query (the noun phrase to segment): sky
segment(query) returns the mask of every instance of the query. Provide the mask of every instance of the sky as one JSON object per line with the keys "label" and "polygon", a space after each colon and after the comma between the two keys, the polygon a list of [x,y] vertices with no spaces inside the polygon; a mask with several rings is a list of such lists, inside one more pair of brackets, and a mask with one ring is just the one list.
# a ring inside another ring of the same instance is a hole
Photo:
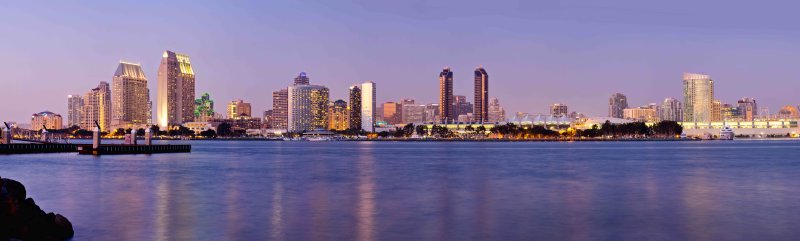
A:
{"label": "sky", "polygon": [[800,104],[797,92],[800,88],[800,15],[795,14],[800,5],[797,1],[705,1],[689,0],[655,1],[627,0],[604,1],[416,0],[394,1],[357,0],[183,1],[0,1],[0,120],[29,122],[31,114],[46,110],[66,115],[68,94],[84,94],[103,80],[110,82],[120,60],[141,63],[148,77],[152,100],[156,100],[157,68],[164,49],[188,54],[195,69],[198,95],[207,91],[215,101],[217,111],[224,114],[225,104],[238,97],[252,103],[255,116],[272,107],[271,92],[286,87],[299,72],[307,72],[312,84],[329,86],[332,99],[347,99],[347,86],[369,80],[376,82],[378,102],[411,98],[422,104],[438,102],[438,74],[445,66],[454,69],[454,94],[467,96],[472,102],[473,69],[481,64],[490,73],[489,96],[498,98],[509,115],[514,112],[547,113],[550,104],[566,103],[570,110],[593,116],[606,116],[609,95],[618,91],[627,95],[630,106],[641,106],[670,97],[682,99],[682,72],[709,73],[715,81],[715,98],[730,104],[747,95],[775,113],[781,106]]}

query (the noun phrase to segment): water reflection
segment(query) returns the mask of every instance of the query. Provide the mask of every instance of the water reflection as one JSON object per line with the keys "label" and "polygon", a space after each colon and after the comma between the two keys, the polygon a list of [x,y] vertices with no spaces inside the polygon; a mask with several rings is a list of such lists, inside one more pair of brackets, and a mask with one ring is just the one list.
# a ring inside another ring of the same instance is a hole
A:
{"label": "water reflection", "polygon": [[356,212],[357,212],[357,235],[356,240],[361,241],[369,241],[376,240],[375,233],[375,209],[376,205],[375,200],[375,159],[372,149],[360,149],[357,166],[358,184],[357,183],[358,196]]}

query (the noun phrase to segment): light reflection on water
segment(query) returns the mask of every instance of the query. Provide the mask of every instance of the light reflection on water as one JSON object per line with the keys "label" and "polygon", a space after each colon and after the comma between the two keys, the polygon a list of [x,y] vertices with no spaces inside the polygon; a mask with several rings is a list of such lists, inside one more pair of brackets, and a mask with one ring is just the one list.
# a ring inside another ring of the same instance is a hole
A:
{"label": "light reflection on water", "polygon": [[800,235],[800,159],[795,157],[800,143],[789,141],[774,142],[727,142],[533,143],[391,143],[341,142],[319,143],[293,142],[193,142],[193,153],[99,157],[57,154],[0,156],[0,176],[18,179],[28,186],[28,192],[45,210],[62,213],[72,220],[76,229],[76,240],[505,240],[790,240]]}

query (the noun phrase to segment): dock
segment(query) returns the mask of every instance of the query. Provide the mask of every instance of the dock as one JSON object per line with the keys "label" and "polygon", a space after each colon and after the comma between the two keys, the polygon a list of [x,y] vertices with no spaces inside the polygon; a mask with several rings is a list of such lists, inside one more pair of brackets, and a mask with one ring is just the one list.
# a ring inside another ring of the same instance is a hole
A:
{"label": "dock", "polygon": [[98,148],[94,149],[91,144],[86,145],[77,145],[77,151],[79,154],[104,155],[129,154],[144,154],[167,153],[184,153],[191,152],[191,145],[127,145],[123,144],[117,145],[102,145]]}
{"label": "dock", "polygon": [[22,154],[45,153],[62,153],[77,152],[77,145],[73,144],[63,144],[49,143],[45,144],[27,143],[13,143],[11,144],[0,144],[0,154]]}

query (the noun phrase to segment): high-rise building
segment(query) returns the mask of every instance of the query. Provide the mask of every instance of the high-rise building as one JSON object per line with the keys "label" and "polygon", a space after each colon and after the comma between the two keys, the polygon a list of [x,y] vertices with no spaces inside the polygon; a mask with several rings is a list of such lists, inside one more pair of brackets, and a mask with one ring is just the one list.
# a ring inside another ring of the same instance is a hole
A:
{"label": "high-rise building", "polygon": [[150,102],[149,91],[147,85],[147,79],[141,65],[127,62],[121,61],[112,78],[112,129],[121,128],[127,129],[130,128],[145,128],[150,122]]}
{"label": "high-rise building", "polygon": [[200,99],[195,99],[195,107],[194,114],[196,122],[207,122],[214,118],[215,111],[214,106],[214,101],[210,97],[210,93],[204,93]]}
{"label": "high-rise building", "polygon": [[683,109],[682,105],[680,101],[674,98],[666,98],[661,105],[659,114],[660,120],[665,121],[672,121],[681,122],[683,119]]}
{"label": "high-rise building", "polygon": [[714,99],[713,81],[709,75],[689,73],[684,73],[683,77],[684,105],[684,122],[708,122],[712,121],[712,107]]}
{"label": "high-rise building", "polygon": [[737,107],[733,105],[726,103],[722,105],[722,114],[723,120],[741,120]]}
{"label": "high-rise building", "polygon": [[67,118],[68,127],[77,126],[81,126],[81,112],[83,108],[83,98],[79,95],[67,95],[68,99]]}
{"label": "high-rise building", "polygon": [[624,94],[618,93],[614,93],[609,99],[609,104],[608,117],[617,118],[623,118],[624,113],[623,112],[624,109],[628,108],[628,105],[627,98]]}
{"label": "high-rise building", "polygon": [[310,78],[308,77],[307,76],[306,72],[302,72],[298,74],[298,76],[294,78],[294,85],[309,85],[310,83]]}
{"label": "high-rise building", "polygon": [[273,129],[288,129],[288,97],[289,99],[288,89],[284,89],[277,91],[273,92],[273,102],[272,123],[271,125]]}
{"label": "high-rise building", "polygon": [[738,101],[737,100],[737,105],[738,111],[742,119],[746,121],[753,121],[758,114],[759,109],[758,108],[756,100],[752,98],[745,97]]}
{"label": "high-rise building", "polygon": [[329,97],[329,90],[327,87],[315,85],[293,85],[288,88],[289,97],[288,98],[288,130],[295,132],[323,129],[327,129],[328,125],[327,116]]}
{"label": "high-rise building", "polygon": [[627,108],[623,110],[623,118],[628,120],[639,121],[656,121],[657,117],[656,108],[649,106],[643,106],[645,107],[631,108]]}
{"label": "high-rise building", "polygon": [[425,106],[424,115],[424,122],[427,123],[437,123],[441,120],[441,116],[439,104],[429,104]]}
{"label": "high-rise building", "polygon": [[474,101],[473,120],[479,123],[488,122],[489,120],[488,116],[489,110],[489,98],[488,96],[489,92],[488,87],[489,89],[489,78],[488,74],[484,68],[479,67],[474,70]]}
{"label": "high-rise building", "polygon": [[402,121],[402,106],[400,103],[394,102],[385,102],[382,109],[383,113],[383,118],[385,122],[390,125],[400,124]]}
{"label": "high-rise building", "polygon": [[569,113],[568,110],[568,106],[564,104],[558,103],[554,104],[550,107],[550,115],[557,117],[561,117],[565,116]]}
{"label": "high-rise building", "polygon": [[504,108],[500,105],[499,100],[495,97],[496,98],[492,98],[489,102],[489,122],[492,123],[505,122],[506,120],[506,114]]}
{"label": "high-rise building", "polygon": [[453,110],[455,117],[463,115],[471,114],[474,108],[472,103],[468,102],[466,96],[462,95],[453,95],[452,112]]}
{"label": "high-rise building", "polygon": [[410,123],[418,124],[424,122],[424,115],[425,105],[416,105],[415,100],[411,99],[404,99],[401,101],[402,105],[402,118],[401,123],[407,124]]}
{"label": "high-rise building", "polygon": [[109,84],[102,80],[99,85],[84,95],[83,104],[84,102],[81,119],[81,129],[91,130],[95,128],[95,121],[99,125],[102,131],[110,131],[111,119],[111,92]]}
{"label": "high-rise building", "polygon": [[328,118],[329,122],[328,129],[335,130],[347,130],[349,126],[348,119],[348,107],[347,103],[343,100],[337,100],[329,105],[328,114]]}
{"label": "high-rise building", "polygon": [[454,111],[452,107],[453,99],[453,73],[449,67],[445,67],[439,76],[440,88],[439,102],[439,106],[441,115],[439,123],[445,123],[452,122],[456,121],[456,116]]}
{"label": "high-rise building", "polygon": [[37,131],[41,130],[44,128],[51,130],[55,130],[64,128],[62,126],[63,120],[61,115],[48,111],[45,111],[33,114],[31,118],[31,129]]}
{"label": "high-rise building", "polygon": [[361,129],[368,132],[373,132],[376,130],[374,129],[376,122],[376,87],[375,83],[371,81],[366,82],[361,84]]}
{"label": "high-rise building", "polygon": [[194,121],[195,80],[195,75],[188,55],[177,53],[167,50],[163,54],[158,71],[158,76],[157,111],[158,125],[163,128],[173,125],[177,125],[188,122]]}
{"label": "high-rise building", "polygon": [[252,118],[252,110],[251,103],[247,103],[240,99],[236,99],[227,105],[227,115],[229,119]]}
{"label": "high-rise building", "polygon": [[719,122],[724,120],[723,117],[723,113],[722,109],[723,105],[721,101],[717,100],[713,100],[712,102],[711,117],[711,121],[714,122]]}
{"label": "high-rise building", "polygon": [[361,104],[361,90],[358,85],[354,85],[349,88],[348,116],[349,120],[349,129],[361,129],[362,125],[361,121],[362,121],[361,115],[362,111]]}

